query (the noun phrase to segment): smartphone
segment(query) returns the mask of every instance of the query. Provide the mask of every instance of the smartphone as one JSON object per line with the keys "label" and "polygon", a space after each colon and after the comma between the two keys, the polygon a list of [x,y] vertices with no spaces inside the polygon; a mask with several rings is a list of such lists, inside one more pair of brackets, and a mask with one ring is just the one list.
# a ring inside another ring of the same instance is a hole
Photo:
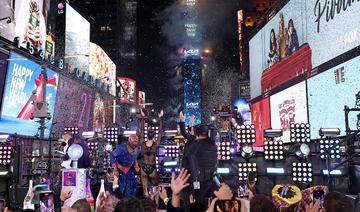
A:
{"label": "smartphone", "polygon": [[248,197],[248,191],[247,182],[246,180],[242,180],[241,182],[240,180],[239,187],[239,194],[240,198],[243,198]]}
{"label": "smartphone", "polygon": [[217,187],[220,187],[221,185],[221,181],[222,181],[220,177],[216,174],[213,176],[213,180]]}
{"label": "smartphone", "polygon": [[215,202],[214,211],[215,212],[224,212],[228,211],[237,212],[237,211],[240,212],[241,210],[241,204],[240,200],[232,199],[234,200],[218,200]]}
{"label": "smartphone", "polygon": [[323,190],[314,190],[312,196],[313,204],[315,204],[315,202],[319,200],[320,202],[320,207],[323,208],[324,206],[324,198],[325,194]]}
{"label": "smartphone", "polygon": [[41,192],[40,195],[40,211],[43,212],[54,212],[54,197],[53,192],[49,191],[45,191],[47,192]]}

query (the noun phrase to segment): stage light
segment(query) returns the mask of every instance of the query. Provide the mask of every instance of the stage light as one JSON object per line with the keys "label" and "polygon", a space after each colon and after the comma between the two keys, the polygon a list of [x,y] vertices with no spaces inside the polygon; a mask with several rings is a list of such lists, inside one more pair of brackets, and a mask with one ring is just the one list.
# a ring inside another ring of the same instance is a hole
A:
{"label": "stage light", "polygon": [[159,170],[159,158],[160,157],[156,156],[156,167],[157,173]]}
{"label": "stage light", "polygon": [[109,142],[114,143],[118,143],[118,136],[119,132],[117,127],[113,128],[104,128],[104,138],[106,138]]}
{"label": "stage light", "polygon": [[264,137],[269,138],[281,137],[283,134],[283,133],[281,129],[266,129],[268,130],[264,130]]}
{"label": "stage light", "polygon": [[310,142],[310,124],[306,123],[296,123],[290,125],[290,141],[293,142],[302,142],[300,143]]}
{"label": "stage light", "polygon": [[7,134],[1,134],[0,137],[0,141],[6,141],[9,137],[9,135]]}
{"label": "stage light", "polygon": [[[332,170],[331,172],[330,170],[330,175],[338,175],[336,176],[341,175],[342,175],[342,171],[340,170]],[[328,175],[328,170],[324,169],[325,170],[322,170],[323,175]]]}
{"label": "stage light", "polygon": [[178,162],[177,164],[177,161],[166,161],[168,162],[164,162],[164,165],[165,167],[170,166],[177,166]]}
{"label": "stage light", "polygon": [[296,162],[292,163],[292,171],[293,181],[296,182],[301,182],[305,183],[312,182],[312,164],[310,163],[294,163]]}
{"label": "stage light", "polygon": [[266,170],[268,174],[284,174],[285,172],[284,168],[278,168],[272,167],[268,167]]}
{"label": "stage light", "polygon": [[296,148],[298,148],[295,153],[298,157],[305,158],[310,154],[310,149],[309,145],[308,145],[304,143],[300,145]]}
{"label": "stage light", "polygon": [[268,160],[280,160],[284,158],[283,153],[283,142],[280,140],[277,140],[273,141],[264,141],[264,149],[265,159]]}
{"label": "stage light", "polygon": [[242,144],[246,143],[250,144],[255,143],[255,126],[253,125],[237,125],[236,128],[236,135],[237,141],[239,144],[244,143]]}
{"label": "stage light", "polygon": [[213,107],[212,112],[215,113],[217,112],[217,108],[215,107]]}
{"label": "stage light", "polygon": [[98,143],[96,142],[88,142],[87,144],[89,149],[91,152],[98,149]]}
{"label": "stage light", "polygon": [[[240,182],[242,180],[247,180],[249,173],[250,172],[258,173],[257,172],[257,167],[256,163],[249,163],[243,162],[245,163],[238,163],[238,174]],[[257,181],[257,178],[255,178],[255,181]]]}
{"label": "stage light", "polygon": [[251,158],[254,154],[254,152],[253,148],[251,144],[246,144],[241,146],[240,154],[243,158],[247,159]]}
{"label": "stage light", "polygon": [[229,174],[230,173],[230,169],[228,168],[219,168],[221,167],[217,168],[217,173],[220,174]]}
{"label": "stage light", "polygon": [[134,114],[136,113],[136,109],[135,108],[131,108],[130,111],[133,115]]}
{"label": "stage light", "polygon": [[78,127],[64,127],[64,132],[68,132],[74,135],[75,135],[79,134],[79,130]]}
{"label": "stage light", "polygon": [[125,137],[129,137],[131,135],[135,135],[138,133],[135,131],[124,131],[123,134]]}
{"label": "stage light", "polygon": [[155,119],[152,119],[152,122],[155,123],[157,122],[157,119],[153,118]]}
{"label": "stage light", "polygon": [[230,160],[231,151],[230,153],[231,146],[230,146],[231,144],[229,140],[221,140],[218,144],[218,152],[217,154],[221,157],[218,159],[223,160]]}
{"label": "stage light", "polygon": [[332,137],[336,136],[340,134],[340,129],[338,128],[320,128],[319,133],[320,136],[327,137]]}
{"label": "stage light", "polygon": [[5,164],[3,165],[10,164],[12,157],[13,152],[13,148],[10,143],[6,142],[0,142],[0,164]]}
{"label": "stage light", "polygon": [[164,148],[165,157],[179,157],[180,152],[179,147],[178,145],[171,145],[169,146],[164,146],[165,150]]}
{"label": "stage light", "polygon": [[321,139],[320,142],[320,150],[321,156],[319,156],[323,159],[328,158],[328,154],[329,155],[331,159],[340,159],[340,141],[336,139]]}
{"label": "stage light", "polygon": [[82,137],[86,139],[89,138],[94,138],[95,134],[95,132],[93,131],[86,131],[88,132],[83,132],[82,135]]}
{"label": "stage light", "polygon": [[215,116],[211,116],[210,119],[211,121],[215,121],[216,120]]}

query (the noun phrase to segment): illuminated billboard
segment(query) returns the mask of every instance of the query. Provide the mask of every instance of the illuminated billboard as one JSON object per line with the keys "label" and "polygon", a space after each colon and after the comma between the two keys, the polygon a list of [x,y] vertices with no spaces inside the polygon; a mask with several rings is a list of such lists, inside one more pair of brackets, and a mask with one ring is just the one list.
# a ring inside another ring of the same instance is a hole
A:
{"label": "illuminated billboard", "polygon": [[196,119],[195,120],[195,124],[200,124],[201,122],[201,71],[200,62],[199,60],[193,61],[195,60],[188,60],[184,63],[183,68],[184,96],[184,112],[186,116],[186,124],[188,124],[190,119],[191,115],[195,115]]}
{"label": "illuminated billboard", "polygon": [[7,63],[8,55],[4,54],[5,53],[0,52],[0,102],[2,101],[1,98],[2,100],[4,86],[5,84],[6,76],[8,61]]}
{"label": "illuminated billboard", "polygon": [[95,96],[94,107],[93,128],[96,131],[103,131],[105,127],[112,127],[113,125],[114,108],[113,107],[113,100],[116,100],[112,97],[113,96],[96,93]]}
{"label": "illuminated billboard", "polygon": [[122,103],[128,103],[135,104],[136,102],[136,81],[132,79],[128,78],[121,77],[117,77],[116,86],[117,84],[117,97],[119,97]]}
{"label": "illuminated billboard", "polygon": [[[355,95],[360,91],[360,57],[355,58],[319,74],[313,77],[308,80],[308,95],[309,115],[309,119],[311,127],[311,134],[312,138],[319,138],[319,128],[339,128],[341,131],[341,135],[345,135],[345,122],[344,107],[345,105],[351,108],[355,106],[356,99]],[[356,131],[357,117],[358,112],[349,112],[349,128]]]}
{"label": "illuminated billboard", "polygon": [[247,99],[240,98],[238,99],[236,99],[233,104],[233,107],[237,107],[237,117],[239,117],[241,119],[242,123],[246,125],[251,124],[251,115],[250,104],[245,100]]}
{"label": "illuminated billboard", "polygon": [[307,101],[306,82],[304,81],[299,83],[280,92],[275,94],[270,97],[271,124],[272,129],[282,129],[283,133],[283,137],[281,139],[285,142],[290,142],[290,125],[293,123],[308,123],[307,110]]}
{"label": "illuminated billboard", "polygon": [[83,72],[88,72],[89,70],[90,58],[89,53],[90,55],[90,23],[75,10],[68,4],[66,4],[66,16],[65,39],[65,62],[69,64],[71,67],[75,67],[79,69]]}
{"label": "illuminated billboard", "polygon": [[[22,135],[32,136],[39,135],[39,124],[36,119],[32,120],[31,118],[35,110],[35,106],[32,102],[31,97],[34,91],[36,95],[36,101],[41,102],[43,98],[43,90],[46,89],[46,101],[48,104],[48,111],[52,117],[53,115],[58,83],[58,74],[47,68],[47,79],[46,85],[43,76],[41,73],[42,69],[41,65],[27,59],[17,53],[11,52],[4,92],[2,106],[0,124],[0,132],[9,133],[16,133]],[[45,136],[48,137],[51,129],[51,121],[45,124],[46,129],[45,132]]]}
{"label": "illuminated billboard", "polygon": [[145,96],[145,92],[141,91],[139,91],[138,94],[138,104],[142,107],[144,107],[146,102]]}
{"label": "illuminated billboard", "polygon": [[115,64],[109,57],[101,47],[96,44],[92,43],[90,43],[90,61],[89,74],[100,80],[100,82],[105,84],[105,85],[109,86],[109,93],[114,96],[115,96],[116,92],[116,66]]}
{"label": "illuminated billboard", "polygon": [[48,21],[48,17],[50,10],[50,0],[15,0],[17,1],[9,0],[2,0],[0,3],[0,10],[1,18],[7,18],[7,19],[0,21],[0,36],[5,38],[13,42],[15,37],[19,37],[21,46],[26,48],[27,42],[31,44],[36,52],[41,49],[45,50],[49,53],[54,54],[54,46],[55,44],[50,34],[51,34],[47,29],[49,24]]}
{"label": "illuminated billboard", "polygon": [[357,13],[360,9],[360,3],[351,1],[343,2],[345,4],[338,4],[334,1],[328,1],[310,0],[306,1],[300,0],[291,0],[283,8],[272,16],[270,20],[249,42],[250,54],[250,69],[251,91],[251,98],[254,98],[280,85],[301,74],[305,73],[309,74],[311,69],[316,67],[353,48],[360,45],[360,36],[358,35],[360,18]]}
{"label": "illuminated billboard", "polygon": [[64,127],[78,127],[80,133],[84,131],[91,131],[93,128],[93,124],[92,122],[93,118],[94,94],[93,89],[86,85],[81,83],[78,81],[62,75],[60,75],[58,90],[56,100],[55,112],[53,122],[54,123],[52,132],[54,133],[55,137],[60,137],[63,132]]}
{"label": "illuminated billboard", "polygon": [[256,133],[256,141],[253,145],[253,146],[258,147],[262,147],[264,143],[264,130],[269,129],[271,128],[270,117],[270,104],[269,97],[268,97],[256,102],[251,104],[251,106],[252,124],[255,125]]}

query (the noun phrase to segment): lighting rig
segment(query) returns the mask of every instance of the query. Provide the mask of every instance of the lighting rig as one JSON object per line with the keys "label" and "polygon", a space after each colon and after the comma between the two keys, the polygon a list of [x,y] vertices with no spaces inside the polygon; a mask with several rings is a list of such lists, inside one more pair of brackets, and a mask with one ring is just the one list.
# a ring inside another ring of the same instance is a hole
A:
{"label": "lighting rig", "polygon": [[307,183],[313,182],[312,181],[312,177],[313,175],[312,170],[313,172],[312,164],[310,163],[304,163],[298,162],[300,163],[293,162],[295,163],[292,163],[292,178],[294,182]]}
{"label": "lighting rig", "polygon": [[[238,171],[239,181],[246,180],[248,179],[249,172],[252,172],[257,173],[257,164],[255,163],[241,162],[243,163],[238,163]],[[257,178],[255,178],[255,181],[257,181]]]}

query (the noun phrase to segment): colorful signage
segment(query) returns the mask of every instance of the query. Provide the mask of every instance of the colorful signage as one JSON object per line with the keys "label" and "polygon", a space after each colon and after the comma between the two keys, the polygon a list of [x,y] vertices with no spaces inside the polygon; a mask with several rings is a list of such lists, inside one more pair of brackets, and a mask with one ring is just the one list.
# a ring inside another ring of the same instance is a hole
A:
{"label": "colorful signage", "polygon": [[256,102],[251,104],[251,106],[252,124],[255,125],[256,135],[256,141],[253,145],[253,146],[258,147],[262,147],[264,143],[264,130],[269,129],[271,128],[270,117],[270,104],[269,97],[268,97]]}
{"label": "colorful signage", "polygon": [[[52,117],[53,115],[58,83],[58,74],[49,69],[46,70],[47,74],[47,80],[46,84],[43,74],[42,76],[42,67],[38,64],[25,58],[17,53],[11,52],[4,92],[2,105],[0,125],[0,132],[11,133],[16,133],[22,135],[32,136],[39,135],[39,124],[36,119],[32,121],[32,117],[35,107],[32,100],[39,102],[43,101],[43,90],[46,89],[46,101],[48,104],[48,111]],[[47,122],[45,125],[45,136],[48,137],[51,129],[51,122]],[[31,98],[33,93],[36,94],[36,98]],[[40,105],[36,105],[37,108]]]}
{"label": "colorful signage", "polygon": [[121,77],[117,77],[117,97],[119,97],[122,103],[128,103],[135,104],[136,102],[136,81],[132,79],[128,78]]}

